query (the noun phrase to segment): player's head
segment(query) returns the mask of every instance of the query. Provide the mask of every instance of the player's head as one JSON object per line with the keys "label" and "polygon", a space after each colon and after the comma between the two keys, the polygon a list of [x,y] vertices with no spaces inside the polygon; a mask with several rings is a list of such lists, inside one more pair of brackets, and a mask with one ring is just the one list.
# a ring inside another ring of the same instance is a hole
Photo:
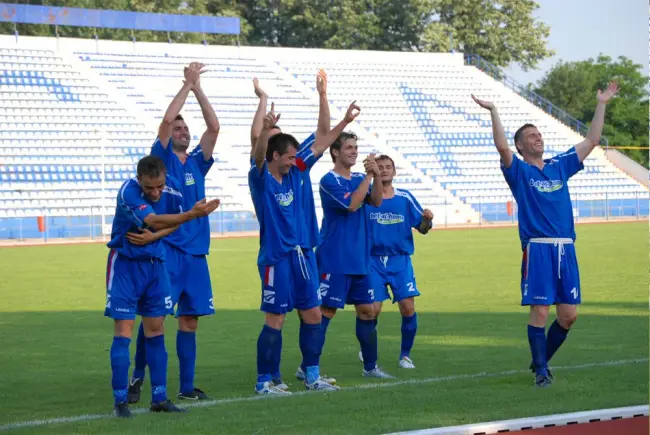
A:
{"label": "player's head", "polygon": [[388,184],[392,183],[393,179],[396,175],[396,170],[394,162],[392,158],[387,155],[379,155],[375,160],[378,166],[380,173],[380,178],[383,184]]}
{"label": "player's head", "polygon": [[355,165],[358,154],[357,136],[351,132],[342,132],[330,147],[330,152],[333,162],[347,168],[351,168]]}
{"label": "player's head", "polygon": [[269,167],[274,167],[278,169],[281,174],[287,174],[295,164],[297,151],[299,147],[298,141],[292,135],[281,133],[277,133],[269,139],[266,153],[266,157]]}
{"label": "player's head", "polygon": [[189,129],[182,116],[179,114],[172,123],[172,145],[174,150],[179,151],[187,151],[190,143],[190,134]]}
{"label": "player's head", "polygon": [[143,158],[138,162],[137,169],[137,177],[142,190],[149,200],[156,202],[160,199],[166,184],[166,168],[164,162],[158,157],[150,155]]}
{"label": "player's head", "polygon": [[535,125],[527,123],[520,127],[515,133],[514,138],[515,145],[518,153],[524,157],[528,157],[541,158],[544,152],[544,142],[541,134]]}

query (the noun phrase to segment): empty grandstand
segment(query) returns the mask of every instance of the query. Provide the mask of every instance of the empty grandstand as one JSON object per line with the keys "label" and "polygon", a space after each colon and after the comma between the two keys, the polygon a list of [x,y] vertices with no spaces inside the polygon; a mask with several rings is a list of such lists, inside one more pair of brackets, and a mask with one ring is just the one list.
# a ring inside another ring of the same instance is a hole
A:
{"label": "empty grandstand", "polygon": [[[470,224],[516,221],[516,205],[500,172],[498,157],[492,142],[489,115],[472,102],[470,92],[497,103],[509,137],[524,122],[534,122],[545,137],[547,157],[565,150],[582,139],[575,132],[473,66],[466,65],[462,54],[351,52],[325,50],[216,46],[5,36],[0,36],[0,89],[3,103],[0,110],[0,238],[69,237],[101,237],[110,226],[117,189],[124,179],[133,176],[136,161],[148,153],[164,111],[181,84],[183,67],[193,60],[205,63],[210,70],[202,75],[202,85],[215,108],[222,127],[215,151],[215,164],[208,176],[208,196],[222,198],[222,209],[212,216],[212,232],[252,231],[258,229],[247,187],[250,126],[257,104],[251,80],[256,76],[275,104],[284,130],[302,139],[315,129],[318,109],[314,75],[319,67],[327,69],[332,119],[339,120],[350,102],[356,99],[363,111],[352,128],[360,137],[360,157],[371,152],[390,153],[399,168],[396,183],[409,189],[435,214],[435,225]],[[585,169],[569,182],[576,219],[648,216],[648,188],[613,165],[599,148],[585,162]],[[204,126],[199,107],[191,95],[183,111],[196,145]],[[314,190],[319,179],[332,165],[327,155],[314,168]]]}

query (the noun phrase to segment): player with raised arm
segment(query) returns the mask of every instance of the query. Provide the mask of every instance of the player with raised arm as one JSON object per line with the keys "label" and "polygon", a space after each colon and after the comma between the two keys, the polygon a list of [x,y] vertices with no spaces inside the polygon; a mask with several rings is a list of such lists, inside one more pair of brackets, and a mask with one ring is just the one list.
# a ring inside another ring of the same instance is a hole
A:
{"label": "player with raised arm", "polygon": [[[202,63],[192,63],[183,70],[185,79],[182,87],[170,104],[159,127],[158,135],[150,154],[160,157],[164,162],[170,175],[180,181],[184,209],[190,209],[194,203],[205,198],[205,178],[214,161],[212,156],[220,128],[217,117],[200,84],[199,77],[204,67]],[[184,224],[182,231],[165,239],[168,246],[166,263],[170,276],[173,300],[177,307],[176,315],[179,323],[176,339],[176,349],[179,360],[180,391],[177,397],[183,400],[208,400],[208,396],[194,385],[196,358],[196,333],[199,317],[214,314],[212,289],[207,259],[210,243],[209,217],[205,216]],[[200,140],[199,145],[188,154],[190,142],[190,132],[180,112],[191,91],[199,104],[207,127]],[[138,343],[135,359],[135,368],[129,385],[129,403],[137,403],[145,372],[146,359],[141,326],[138,336]]]}
{"label": "player with raised arm", "polygon": [[166,383],[167,371],[167,354],[164,341],[164,316],[172,313],[173,306],[168,273],[164,265],[165,250],[161,241],[157,240],[142,246],[130,243],[127,234],[147,229],[167,235],[184,223],[208,215],[218,207],[220,201],[198,201],[188,212],[182,212],[182,197],[176,180],[167,176],[165,166],[160,158],[148,156],[140,160],[137,167],[137,178],[127,180],[119,190],[115,215],[112,225],[111,239],[107,245],[110,249],[108,257],[106,277],[107,295],[104,315],[114,319],[114,336],[110,354],[115,414],[119,417],[131,417],[127,402],[129,357],[129,349],[135,316],[142,316],[147,364],[150,368],[152,391],[151,410],[155,412],[184,412],[167,399]]}
{"label": "player with raised arm", "polygon": [[306,369],[305,385],[307,389],[332,391],[338,389],[320,378],[319,361],[323,343],[321,324],[320,299],[318,291],[318,272],[314,254],[309,245],[309,214],[304,211],[303,202],[305,175],[313,166],[316,160],[358,114],[353,112],[356,106],[351,105],[343,121],[326,135],[317,137],[312,146],[298,153],[299,144],[293,136],[281,133],[268,138],[280,115],[275,115],[273,103],[270,111],[264,119],[263,128],[253,152],[253,164],[249,172],[249,187],[260,227],[260,248],[257,262],[262,283],[261,311],[265,312],[265,322],[257,342],[257,383],[255,389],[258,394],[291,394],[285,389],[278,388],[273,381],[274,372],[279,368],[282,349],[282,329],[287,312],[297,309],[302,320],[300,328],[299,342]]}
{"label": "player with raised arm", "polygon": [[356,163],[358,153],[357,138],[354,134],[345,132],[340,135],[330,148],[330,153],[335,167],[321,179],[319,192],[324,215],[321,230],[321,240],[316,252],[321,277],[320,292],[322,300],[321,310],[323,315],[322,328],[325,336],[329,323],[339,309],[344,308],[345,304],[355,305],[356,313],[356,335],[360,344],[364,361],[363,376],[382,378],[393,378],[377,367],[377,335],[373,305],[374,301],[373,290],[368,276],[370,259],[369,230],[364,207],[368,203],[378,207],[382,202],[383,188],[380,182],[371,183],[373,179],[379,179],[379,169],[372,153],[364,160],[365,174],[350,171]]}
{"label": "player with raised arm", "polygon": [[[326,136],[330,131],[330,113],[327,95],[327,73],[323,70],[319,70],[316,77],[316,88],[319,95],[319,113],[317,130],[301,143],[297,155],[308,154],[310,149],[317,137]],[[308,228],[306,247],[312,249],[317,246],[319,239],[319,228],[315,208],[315,204],[310,171],[304,171],[303,175],[302,190],[302,208]],[[251,156],[262,130],[263,119],[265,115],[268,97],[260,85],[256,77],[253,81],[255,93],[259,99],[259,103],[251,129]],[[275,367],[272,382],[278,388],[286,390],[288,386],[281,378],[280,367]],[[304,363],[297,369],[297,376],[299,380],[305,380]],[[321,373],[321,380],[334,385],[336,380]],[[270,130],[270,137],[282,132],[277,124]],[[321,153],[314,156],[314,164],[322,157]]]}
{"label": "player with raised arm", "polygon": [[[402,317],[401,336],[401,351],[398,362],[401,368],[411,369],[416,368],[409,356],[417,330],[417,315],[413,298],[420,295],[416,282],[411,257],[414,252],[413,228],[422,234],[427,234],[432,227],[433,215],[431,210],[422,208],[418,201],[408,190],[395,188],[392,183],[396,173],[394,161],[388,155],[380,155],[376,160],[380,175],[383,192],[383,199],[380,206],[366,205],[366,216],[370,226],[371,254],[370,280],[375,300],[374,304],[375,324],[382,309],[383,301],[390,299],[387,287],[390,286],[393,296],[393,303],[398,303]],[[361,350],[358,357],[364,362]]]}
{"label": "player with raised arm", "polygon": [[[523,124],[514,135],[515,146],[522,159],[517,158],[509,148],[504,129],[497,110],[493,103],[472,97],[479,106],[490,111],[494,141],[501,160],[501,169],[508,185],[518,205],[518,225],[523,254],[521,269],[522,306],[531,306],[528,327],[528,338],[532,356],[531,370],[535,372],[535,385],[542,388],[550,385],[554,377],[547,364],[565,340],[570,329],[577,317],[577,307],[581,302],[581,292],[578,266],[574,244],[576,238],[571,200],[567,183],[570,178],[584,168],[583,162],[599,142],[603,128],[606,104],[618,93],[618,85],[612,81],[604,92],[598,91],[596,109],[586,139],[565,152],[548,159],[543,159],[544,145],[541,133],[533,124]],[[545,331],[550,305],[556,305],[556,318],[550,327],[546,337]]]}

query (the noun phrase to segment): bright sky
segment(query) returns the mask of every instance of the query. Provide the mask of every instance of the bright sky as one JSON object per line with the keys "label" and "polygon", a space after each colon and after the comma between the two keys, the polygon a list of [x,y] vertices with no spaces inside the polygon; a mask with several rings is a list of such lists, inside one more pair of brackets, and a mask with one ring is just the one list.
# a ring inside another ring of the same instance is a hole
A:
{"label": "bright sky", "polygon": [[591,57],[596,58],[600,52],[615,59],[622,55],[643,66],[643,70],[648,76],[649,52],[649,42],[648,2],[640,0],[536,0],[540,7],[534,15],[551,28],[548,42],[549,48],[556,50],[556,56],[538,63],[538,69],[524,72],[516,66],[506,69],[506,73],[523,85],[539,80],[558,60],[569,61],[585,60]]}

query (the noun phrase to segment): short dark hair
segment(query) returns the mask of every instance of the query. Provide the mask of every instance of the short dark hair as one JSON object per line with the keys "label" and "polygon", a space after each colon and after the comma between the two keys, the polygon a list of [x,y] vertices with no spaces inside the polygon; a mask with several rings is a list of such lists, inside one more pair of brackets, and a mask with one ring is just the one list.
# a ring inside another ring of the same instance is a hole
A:
{"label": "short dark hair", "polygon": [[336,162],[336,158],[334,155],[333,150],[336,150],[340,152],[342,146],[347,140],[351,139],[358,140],[358,138],[356,134],[352,132],[342,132],[338,137],[332,144],[330,147],[330,154],[333,162]]}
{"label": "short dark hair", "polygon": [[522,136],[525,129],[530,128],[537,128],[534,124],[528,123],[527,123],[522,126],[515,132],[514,139],[515,146],[517,150],[517,152],[521,155],[520,149],[516,147],[517,142],[519,142],[522,140]]}
{"label": "short dark hair", "polygon": [[174,121],[178,121],[179,120],[184,121],[184,119],[182,115],[178,114],[175,118]]}
{"label": "short dark hair", "polygon": [[395,164],[393,159],[387,155],[382,154],[375,158],[375,161],[388,160],[390,161],[394,169],[396,169]]}
{"label": "short dark hair", "polygon": [[268,140],[268,144],[266,152],[266,158],[267,162],[271,162],[273,160],[273,156],[274,152],[278,152],[279,155],[283,155],[287,152],[289,147],[294,147],[297,151],[300,145],[296,138],[291,135],[283,133],[279,133],[274,135]]}
{"label": "short dark hair", "polygon": [[150,155],[143,158],[138,162],[137,167],[137,174],[138,178],[145,176],[153,178],[157,178],[162,174],[166,174],[166,167],[162,159],[156,156]]}

